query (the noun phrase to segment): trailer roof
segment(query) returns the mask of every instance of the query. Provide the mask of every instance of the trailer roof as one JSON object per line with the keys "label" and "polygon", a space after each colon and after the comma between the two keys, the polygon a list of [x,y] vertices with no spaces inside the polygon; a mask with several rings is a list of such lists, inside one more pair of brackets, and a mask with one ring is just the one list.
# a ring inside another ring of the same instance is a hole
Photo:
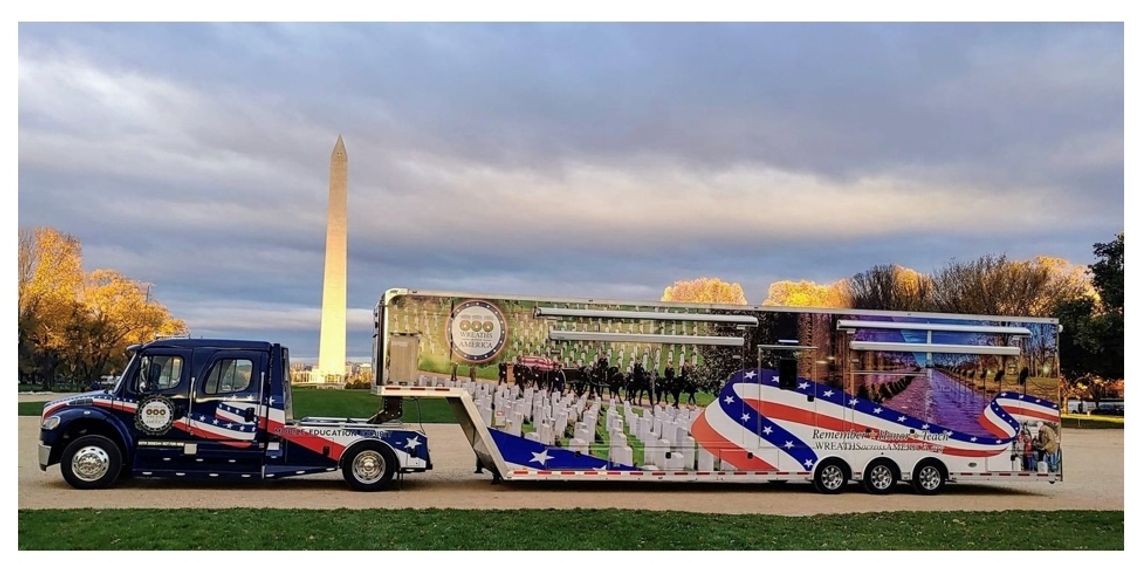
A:
{"label": "trailer roof", "polygon": [[690,309],[695,308],[740,311],[815,313],[922,318],[937,318],[967,320],[982,320],[1008,322],[1024,322],[1058,324],[1057,318],[1040,317],[985,315],[912,311],[798,307],[667,302],[661,301],[625,301],[605,299],[571,298],[543,296],[456,292],[399,288],[393,288],[386,291],[379,301],[379,305],[385,305],[397,296],[408,295],[443,297],[474,298],[493,300],[515,300],[585,304],[665,307]]}

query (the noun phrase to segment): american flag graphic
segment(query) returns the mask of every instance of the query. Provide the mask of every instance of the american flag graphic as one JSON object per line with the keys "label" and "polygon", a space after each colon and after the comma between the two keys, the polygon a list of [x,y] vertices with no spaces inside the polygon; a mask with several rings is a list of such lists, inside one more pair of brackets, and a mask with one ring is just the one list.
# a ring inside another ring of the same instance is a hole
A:
{"label": "american flag graphic", "polygon": [[[792,389],[779,388],[779,375],[769,370],[742,370],[731,377],[718,397],[695,421],[691,432],[700,445],[738,469],[769,470],[794,464],[809,470],[818,460],[818,455],[804,440],[816,430],[859,433],[878,441],[902,444],[960,457],[989,457],[1005,452],[1016,438],[1023,422],[1031,420],[1060,422],[1057,404],[1044,399],[1011,391],[1001,392],[983,410],[978,422],[990,432],[984,435],[963,432],[923,420],[867,399],[854,396],[835,388],[799,378]],[[813,396],[814,410],[807,398]]]}

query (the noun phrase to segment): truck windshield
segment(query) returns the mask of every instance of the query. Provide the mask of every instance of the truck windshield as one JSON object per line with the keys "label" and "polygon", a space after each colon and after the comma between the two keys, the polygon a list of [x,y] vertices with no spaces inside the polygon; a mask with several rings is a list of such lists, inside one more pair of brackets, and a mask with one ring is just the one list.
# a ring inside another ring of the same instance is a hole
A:
{"label": "truck windshield", "polygon": [[112,390],[113,394],[118,395],[119,392],[124,382],[128,377],[126,375],[131,372],[134,367],[139,356],[138,350],[132,350],[130,359],[117,379]]}

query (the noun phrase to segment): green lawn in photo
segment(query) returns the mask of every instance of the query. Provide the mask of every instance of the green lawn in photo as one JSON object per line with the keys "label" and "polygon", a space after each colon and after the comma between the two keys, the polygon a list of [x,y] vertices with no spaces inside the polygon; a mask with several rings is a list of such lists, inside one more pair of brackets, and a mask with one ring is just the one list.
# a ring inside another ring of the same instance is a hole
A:
{"label": "green lawn in photo", "polygon": [[19,510],[18,515],[18,547],[23,550],[115,549],[126,550],[172,549],[323,550],[372,549],[556,550],[585,549],[628,550],[767,549],[844,550],[946,549],[961,550],[1117,550],[1123,549],[1123,511],[892,512],[795,517],[766,515],[734,515],[634,510],[457,510],[445,509],[357,510],[243,509],[197,509]]}

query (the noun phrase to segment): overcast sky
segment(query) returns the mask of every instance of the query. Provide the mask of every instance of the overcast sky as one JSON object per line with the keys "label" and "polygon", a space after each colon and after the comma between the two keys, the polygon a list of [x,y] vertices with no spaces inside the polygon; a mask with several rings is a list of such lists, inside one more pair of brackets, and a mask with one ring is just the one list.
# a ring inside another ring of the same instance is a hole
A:
{"label": "overcast sky", "polygon": [[21,24],[19,40],[19,221],[22,226],[50,225],[81,237],[87,268],[109,267],[154,284],[153,294],[190,325],[193,335],[272,339],[292,347],[294,357],[314,358],[318,342],[329,156],[337,135],[343,133],[349,156],[349,357],[368,357],[371,309],[388,287],[656,300],[673,280],[710,275],[741,282],[751,303],[761,303],[772,280],[806,278],[826,283],[884,262],[928,270],[949,260],[1003,252],[1017,259],[1048,254],[1087,264],[1092,246],[1123,229],[1123,42],[1121,25],[364,25],[101,25]]}

